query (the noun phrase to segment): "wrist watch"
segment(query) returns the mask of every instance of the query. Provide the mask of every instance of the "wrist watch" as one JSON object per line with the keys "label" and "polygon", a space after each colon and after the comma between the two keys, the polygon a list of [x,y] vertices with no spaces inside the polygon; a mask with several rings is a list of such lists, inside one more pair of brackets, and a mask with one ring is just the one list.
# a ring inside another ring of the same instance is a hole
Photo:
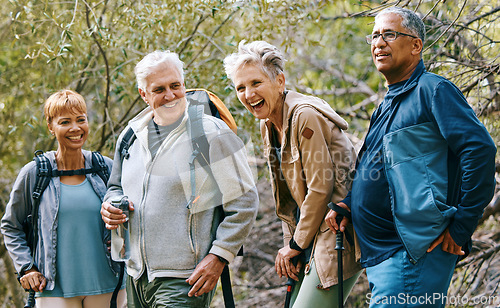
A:
{"label": "wrist watch", "polygon": [[229,263],[226,259],[220,256],[216,255],[218,259],[226,265],[230,264]]}

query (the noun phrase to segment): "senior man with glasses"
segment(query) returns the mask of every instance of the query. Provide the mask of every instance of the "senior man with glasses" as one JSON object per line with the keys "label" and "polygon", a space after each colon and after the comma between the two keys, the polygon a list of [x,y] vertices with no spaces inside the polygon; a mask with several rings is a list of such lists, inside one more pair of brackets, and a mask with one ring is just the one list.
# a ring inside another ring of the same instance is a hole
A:
{"label": "senior man with glasses", "polygon": [[[367,297],[371,307],[445,307],[447,292],[457,260],[467,254],[471,246],[471,237],[485,208],[493,196],[495,185],[495,158],[496,148],[493,141],[458,88],[446,79],[426,71],[421,56],[425,34],[424,24],[413,11],[392,6],[377,14],[372,34],[367,36],[375,66],[384,76],[388,85],[388,92],[371,118],[370,128],[358,157],[358,162],[351,192],[339,205],[351,209],[353,222],[360,244],[362,265],[366,270],[371,292]],[[335,221],[336,213],[331,210],[325,219],[333,232],[346,226],[346,218],[338,226]]]}

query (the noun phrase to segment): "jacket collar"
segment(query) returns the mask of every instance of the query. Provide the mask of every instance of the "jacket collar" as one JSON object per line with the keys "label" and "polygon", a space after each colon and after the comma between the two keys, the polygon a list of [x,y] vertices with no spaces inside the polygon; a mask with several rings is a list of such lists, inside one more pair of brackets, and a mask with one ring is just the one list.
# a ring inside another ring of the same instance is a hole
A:
{"label": "jacket collar", "polygon": [[[290,129],[291,119],[296,109],[306,105],[314,108],[337,125],[340,129],[345,130],[348,128],[348,123],[339,115],[323,100],[317,97],[306,95],[293,91],[287,91],[286,97],[284,102],[282,112],[283,116],[282,145],[284,149],[288,138],[286,137]],[[271,124],[270,120],[266,118],[265,122],[268,134],[270,132]]]}
{"label": "jacket collar", "polygon": [[407,81],[401,92],[402,93],[406,92],[413,88],[418,84],[418,80],[420,79],[421,75],[425,73],[426,71],[424,63],[422,59],[421,59],[411,76]]}
{"label": "jacket collar", "polygon": [[[281,142],[283,147],[284,147],[286,142],[286,138],[285,137],[288,131],[289,127],[289,119],[291,115],[294,108],[297,104],[294,100],[290,100],[289,97],[291,91],[287,91],[285,99],[283,103],[283,108],[282,112],[283,118],[282,139]],[[272,123],[270,119],[267,119],[263,120],[267,129],[266,130],[266,138],[268,142],[270,142],[271,132],[270,134],[271,130]]]}
{"label": "jacket collar", "polygon": [[[150,106],[141,111],[139,114],[129,121],[129,126],[132,128],[138,139],[145,138],[147,139],[147,127],[149,122],[153,117],[153,110]],[[180,125],[186,122],[187,118],[187,110],[189,106],[189,99],[186,104],[186,108],[184,112],[183,118]]]}

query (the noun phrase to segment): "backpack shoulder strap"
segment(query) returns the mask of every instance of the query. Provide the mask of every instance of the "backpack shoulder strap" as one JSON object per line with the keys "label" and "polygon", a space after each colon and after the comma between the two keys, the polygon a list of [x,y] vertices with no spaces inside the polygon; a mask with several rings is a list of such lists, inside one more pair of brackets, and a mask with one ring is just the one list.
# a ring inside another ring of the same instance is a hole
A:
{"label": "backpack shoulder strap", "polygon": [[211,112],[207,113],[224,121],[233,132],[237,134],[237,126],[233,116],[224,103],[218,96],[211,92],[205,89],[190,89],[186,91],[186,97],[197,97],[199,101],[200,99],[208,104]]}
{"label": "backpack shoulder strap", "polygon": [[[49,184],[52,176],[52,167],[48,158],[43,153],[41,150],[36,150],[34,160],[36,163],[35,184],[31,196],[31,212],[28,216],[23,228],[26,234],[28,245],[31,251],[31,254],[34,258],[38,237],[38,214],[41,196]],[[32,259],[30,267],[31,267],[34,261]]]}
{"label": "backpack shoulder strap", "polygon": [[[190,158],[190,170],[191,192],[191,197],[188,203],[187,208],[189,209],[198,198],[196,194],[195,167],[195,160],[198,160],[201,166],[214,178],[210,167],[209,148],[209,144],[203,126],[203,117],[204,113],[210,114],[225,121],[232,130],[236,133],[236,125],[233,118],[225,106],[219,98],[209,91],[203,90],[194,90],[187,93],[186,97],[189,101],[187,129],[191,139],[193,152]],[[227,264],[226,264],[220,277],[224,301],[226,308],[233,308],[235,307],[231,284],[229,269]],[[220,111],[219,106],[214,104],[214,98],[219,101],[223,111],[225,110],[234,124],[235,125],[231,126]],[[222,205],[220,205],[220,222],[224,219],[225,214]],[[211,110],[206,110],[207,105]],[[238,254],[242,253],[242,248]]]}
{"label": "backpack shoulder strap", "polygon": [[190,171],[191,196],[186,208],[190,209],[193,203],[197,201],[196,190],[195,163],[196,159],[204,169],[211,175],[209,152],[209,144],[203,128],[203,115],[205,106],[202,104],[198,104],[194,101],[188,105],[188,117],[187,128],[189,136],[191,140],[193,151],[189,161]]}
{"label": "backpack shoulder strap", "polygon": [[191,140],[193,148],[193,155],[195,155],[201,165],[204,167],[208,165],[210,161],[209,156],[209,146],[208,142],[203,126],[203,118],[205,106],[202,104],[191,103],[188,108],[188,123],[187,127]]}
{"label": "backpack shoulder strap", "polygon": [[128,159],[130,155],[129,153],[129,149],[131,145],[132,145],[136,138],[136,136],[132,128],[130,126],[127,131],[125,133],[123,137],[119,146],[119,152],[122,158],[122,160],[124,159]]}
{"label": "backpack shoulder strap", "polygon": [[110,176],[108,167],[103,157],[100,153],[101,152],[93,151],[92,154],[92,171],[98,174],[106,186]]}
{"label": "backpack shoulder strap", "polygon": [[52,175],[52,168],[49,159],[45,156],[41,150],[36,150],[34,159],[36,163],[36,175],[34,189],[32,195],[33,200],[37,202],[33,204],[38,206],[39,200],[43,192],[46,188],[50,182]]}

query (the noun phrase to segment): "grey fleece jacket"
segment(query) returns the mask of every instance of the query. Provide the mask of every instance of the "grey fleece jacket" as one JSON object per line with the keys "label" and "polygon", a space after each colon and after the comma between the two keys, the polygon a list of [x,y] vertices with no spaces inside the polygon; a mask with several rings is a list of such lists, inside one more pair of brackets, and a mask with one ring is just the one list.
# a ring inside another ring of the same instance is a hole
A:
{"label": "grey fleece jacket", "polygon": [[[191,188],[189,162],[192,151],[191,141],[187,129],[187,111],[180,125],[171,132],[163,141],[156,155],[152,159],[148,145],[148,123],[152,117],[152,110],[148,107],[131,120],[118,139],[118,145],[129,126],[133,129],[137,138],[129,149],[129,158],[124,160],[118,150],[115,154],[113,171],[109,183],[105,201],[110,201],[126,195],[134,205],[135,210],[130,212],[128,226],[130,258],[126,261],[128,274],[137,280],[146,271],[150,282],[157,277],[188,278],[201,260],[210,252],[232,262],[254,223],[258,207],[258,195],[243,143],[227,126],[222,120],[206,115],[203,119],[203,124],[210,147],[210,165],[213,177],[195,161],[196,195],[200,199],[188,210],[187,205],[191,195]],[[226,216],[219,225],[221,211],[216,208],[222,204]]]}

